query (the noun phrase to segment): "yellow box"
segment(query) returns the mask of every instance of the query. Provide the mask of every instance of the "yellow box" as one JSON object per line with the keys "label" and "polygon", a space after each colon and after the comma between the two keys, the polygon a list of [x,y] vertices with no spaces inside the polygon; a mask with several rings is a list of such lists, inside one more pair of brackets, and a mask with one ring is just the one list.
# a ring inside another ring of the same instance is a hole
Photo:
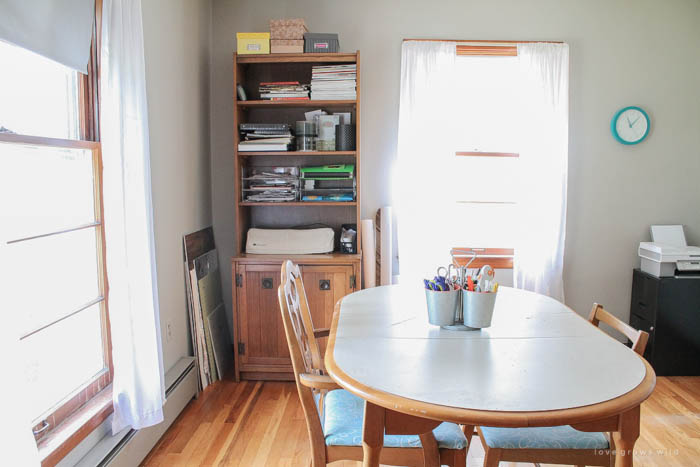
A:
{"label": "yellow box", "polygon": [[238,54],[270,54],[270,35],[269,31],[264,33],[237,33],[237,50]]}

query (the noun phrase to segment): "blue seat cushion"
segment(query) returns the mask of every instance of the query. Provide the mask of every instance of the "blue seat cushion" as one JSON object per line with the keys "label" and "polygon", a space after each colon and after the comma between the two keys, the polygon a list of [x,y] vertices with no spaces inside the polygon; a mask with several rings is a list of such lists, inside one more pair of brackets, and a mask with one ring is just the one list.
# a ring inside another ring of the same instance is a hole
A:
{"label": "blue seat cushion", "polygon": [[[364,411],[364,401],[360,398],[345,390],[332,390],[326,396],[324,404],[325,420],[323,424],[326,444],[330,446],[360,446],[362,439],[362,430]],[[456,424],[444,422],[436,428],[433,432],[439,447],[458,450],[467,447],[467,441],[460,427]],[[384,447],[407,447],[418,448],[422,446],[418,435],[384,435]]]}
{"label": "blue seat cushion", "polygon": [[491,448],[517,449],[609,449],[609,443],[605,435],[599,432],[584,432],[580,431],[568,426],[546,427],[512,428],[480,427],[485,442]]}

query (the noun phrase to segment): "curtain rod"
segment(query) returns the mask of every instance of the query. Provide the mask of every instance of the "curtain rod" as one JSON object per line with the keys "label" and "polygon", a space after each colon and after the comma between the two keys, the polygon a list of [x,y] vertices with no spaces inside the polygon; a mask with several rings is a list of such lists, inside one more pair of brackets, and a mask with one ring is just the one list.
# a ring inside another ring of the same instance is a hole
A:
{"label": "curtain rod", "polygon": [[429,39],[411,38],[403,39],[403,42],[412,41],[423,41],[446,42],[473,43],[490,43],[507,44],[530,43],[548,43],[563,44],[563,41],[518,41],[496,40],[462,40],[440,39]]}

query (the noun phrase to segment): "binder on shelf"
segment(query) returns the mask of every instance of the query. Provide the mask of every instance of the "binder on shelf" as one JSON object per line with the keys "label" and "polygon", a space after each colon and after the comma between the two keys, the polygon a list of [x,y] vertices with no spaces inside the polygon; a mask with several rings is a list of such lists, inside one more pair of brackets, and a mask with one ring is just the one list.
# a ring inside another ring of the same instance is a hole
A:
{"label": "binder on shelf", "polygon": [[354,164],[336,164],[332,165],[328,165],[309,167],[304,167],[300,169],[301,177],[303,179],[316,180],[343,180],[352,179],[354,175]]}

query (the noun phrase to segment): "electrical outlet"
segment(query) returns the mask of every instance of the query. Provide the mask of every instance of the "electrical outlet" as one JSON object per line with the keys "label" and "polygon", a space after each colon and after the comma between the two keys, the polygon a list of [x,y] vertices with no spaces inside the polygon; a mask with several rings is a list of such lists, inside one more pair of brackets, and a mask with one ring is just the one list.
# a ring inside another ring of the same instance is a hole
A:
{"label": "electrical outlet", "polygon": [[171,322],[167,322],[166,325],[166,342],[170,342],[172,339],[172,324]]}

